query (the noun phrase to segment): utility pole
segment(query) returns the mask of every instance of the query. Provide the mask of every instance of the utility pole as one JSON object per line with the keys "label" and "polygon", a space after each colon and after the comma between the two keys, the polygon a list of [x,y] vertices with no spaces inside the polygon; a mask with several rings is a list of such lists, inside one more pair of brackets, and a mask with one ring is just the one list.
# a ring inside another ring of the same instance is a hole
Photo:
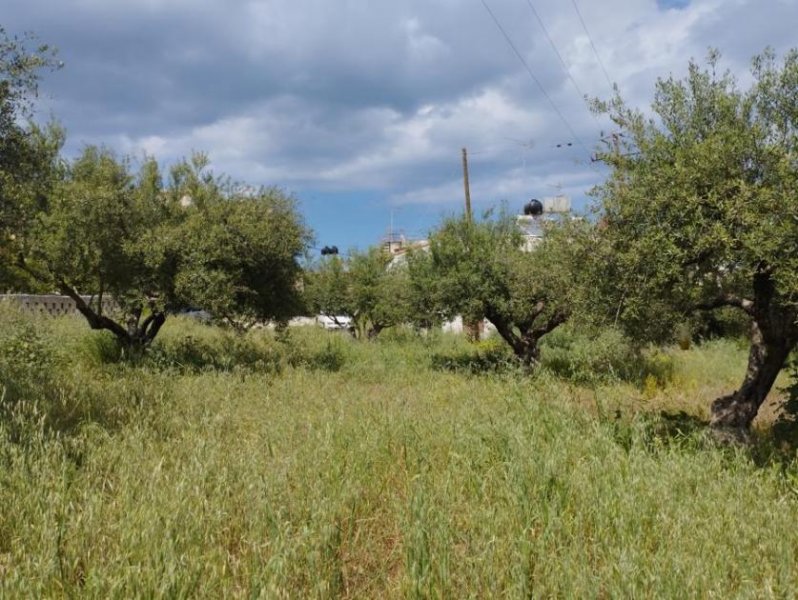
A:
{"label": "utility pole", "polygon": [[[471,204],[468,169],[467,151],[464,146],[462,149],[462,156],[464,187],[465,197],[465,213],[467,222],[471,224],[472,218]],[[477,343],[480,339],[481,325],[481,321],[470,321],[463,318],[463,328],[469,340]]]}
{"label": "utility pole", "polygon": [[466,219],[470,222],[472,218],[471,207],[471,203],[469,183],[467,152],[466,148],[462,147],[462,152],[463,176],[464,180],[465,204]]}

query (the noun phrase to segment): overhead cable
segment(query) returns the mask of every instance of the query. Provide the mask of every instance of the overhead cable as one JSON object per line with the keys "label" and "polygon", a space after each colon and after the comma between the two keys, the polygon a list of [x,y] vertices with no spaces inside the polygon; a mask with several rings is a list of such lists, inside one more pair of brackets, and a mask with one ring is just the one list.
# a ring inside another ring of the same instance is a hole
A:
{"label": "overhead cable", "polygon": [[571,0],[583,29],[588,38],[590,45],[598,63],[611,90],[613,90],[614,86],[602,61],[591,36],[587,28],[579,8],[575,0]]}
{"label": "overhead cable", "polygon": [[540,90],[562,122],[563,122],[571,136],[583,149],[589,157],[592,155],[584,143],[579,137],[562,112],[545,89],[540,81],[535,75],[531,68],[509,36],[504,28],[485,0],[480,0],[483,6],[491,17],[494,23],[501,33],[510,47],[524,67],[530,77]]}
{"label": "overhead cable", "polygon": [[565,73],[577,91],[584,100],[588,96],[583,92],[578,84],[571,74],[568,66],[557,48],[555,43],[550,35],[539,14],[530,0],[526,0],[528,5],[545,35],[548,41],[558,58],[563,68]]}

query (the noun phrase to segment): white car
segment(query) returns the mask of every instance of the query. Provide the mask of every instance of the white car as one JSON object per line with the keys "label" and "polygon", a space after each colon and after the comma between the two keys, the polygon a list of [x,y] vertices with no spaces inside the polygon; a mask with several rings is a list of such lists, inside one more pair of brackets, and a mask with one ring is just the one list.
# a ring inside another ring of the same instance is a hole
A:
{"label": "white car", "polygon": [[316,318],[316,322],[321,325],[326,329],[331,330],[347,330],[351,328],[352,324],[352,318],[345,316],[338,316],[318,315]]}

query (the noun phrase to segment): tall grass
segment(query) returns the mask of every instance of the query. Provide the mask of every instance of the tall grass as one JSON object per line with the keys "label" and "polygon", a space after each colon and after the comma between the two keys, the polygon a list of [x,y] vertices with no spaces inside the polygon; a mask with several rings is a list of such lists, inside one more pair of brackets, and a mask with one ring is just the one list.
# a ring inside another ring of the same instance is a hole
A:
{"label": "tall grass", "polygon": [[[660,431],[643,408],[618,420],[613,410],[585,410],[584,395],[600,394],[599,405],[607,407],[628,392],[644,399],[645,384],[608,382],[587,388],[548,371],[531,378],[514,371],[475,373],[434,368],[435,356],[459,346],[457,340],[396,335],[380,343],[360,343],[310,329],[291,332],[288,341],[275,340],[269,332],[259,332],[251,343],[280,353],[280,371],[252,369],[244,372],[222,366],[184,369],[162,364],[104,364],[74,353],[54,371],[57,386],[78,380],[94,407],[108,403],[128,407],[114,419],[104,412],[88,413],[66,433],[32,425],[23,444],[10,438],[8,424],[0,425],[0,597],[495,597],[789,597],[795,592],[798,542],[798,477],[793,463],[758,466],[745,452],[714,448],[697,433],[673,439]],[[713,376],[696,365],[716,361],[744,365],[744,352],[721,342],[674,355],[672,378],[652,392],[649,402],[667,403],[667,391],[688,384],[699,390]],[[165,336],[190,334],[213,346],[219,332],[185,328]],[[292,356],[313,357],[325,352],[338,356],[334,370]]]}

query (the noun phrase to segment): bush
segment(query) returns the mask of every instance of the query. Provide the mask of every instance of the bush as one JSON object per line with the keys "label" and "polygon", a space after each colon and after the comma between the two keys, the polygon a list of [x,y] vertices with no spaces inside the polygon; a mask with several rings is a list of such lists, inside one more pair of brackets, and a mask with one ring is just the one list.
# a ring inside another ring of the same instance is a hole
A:
{"label": "bush", "polygon": [[50,379],[55,355],[52,348],[47,343],[41,327],[36,327],[32,321],[13,307],[2,305],[0,309],[0,396],[4,409],[24,400],[35,400],[50,388]]}
{"label": "bush", "polygon": [[285,354],[287,363],[292,367],[333,372],[339,371],[346,362],[347,353],[346,348],[349,338],[340,332],[329,332],[314,329],[297,336],[292,334],[284,337],[282,343],[282,349]]}
{"label": "bush", "polygon": [[432,367],[439,370],[447,370],[459,372],[479,373],[494,372],[517,368],[520,363],[505,343],[499,337],[492,337],[464,347],[456,347],[450,350],[436,353],[432,355],[431,360]]}
{"label": "bush", "polygon": [[660,352],[644,352],[634,346],[629,339],[616,329],[608,328],[588,333],[569,326],[564,326],[547,335],[541,343],[542,365],[554,374],[577,383],[589,384],[614,381],[630,381],[643,386],[648,379],[648,385],[662,385],[671,379],[673,374],[673,363],[670,357]]}
{"label": "bush", "polygon": [[261,339],[255,339],[255,334],[242,335],[229,332],[208,330],[202,337],[190,334],[167,338],[156,343],[151,350],[148,360],[162,368],[175,368],[183,372],[196,372],[210,370],[232,371],[239,370],[262,373],[278,373],[283,365],[280,351],[272,345],[267,344]]}

